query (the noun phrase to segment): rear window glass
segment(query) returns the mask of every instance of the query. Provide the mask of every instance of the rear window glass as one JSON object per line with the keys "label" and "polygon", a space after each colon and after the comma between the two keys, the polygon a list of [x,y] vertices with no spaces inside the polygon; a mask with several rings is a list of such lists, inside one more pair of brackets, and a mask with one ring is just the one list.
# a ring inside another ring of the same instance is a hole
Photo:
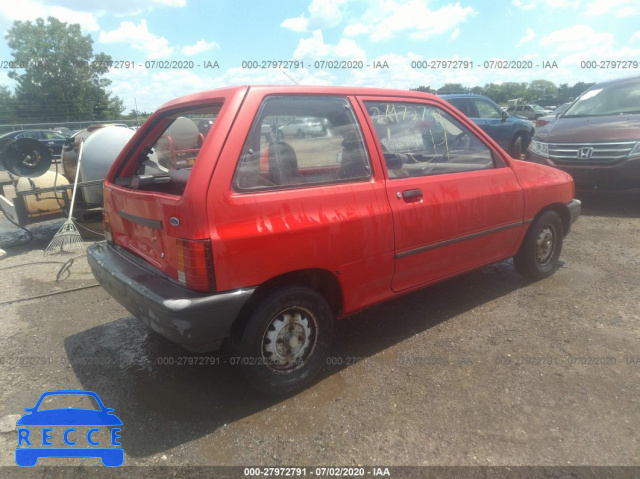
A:
{"label": "rear window glass", "polygon": [[[160,125],[155,134],[149,134],[143,141],[140,155],[129,160],[137,162],[135,166],[136,175],[129,177],[118,178],[115,183],[137,189],[160,191],[175,194],[182,194],[192,168],[198,160],[201,148],[205,140],[210,133],[222,105],[216,104],[170,112],[160,120]],[[128,166],[126,171],[133,171]]]}

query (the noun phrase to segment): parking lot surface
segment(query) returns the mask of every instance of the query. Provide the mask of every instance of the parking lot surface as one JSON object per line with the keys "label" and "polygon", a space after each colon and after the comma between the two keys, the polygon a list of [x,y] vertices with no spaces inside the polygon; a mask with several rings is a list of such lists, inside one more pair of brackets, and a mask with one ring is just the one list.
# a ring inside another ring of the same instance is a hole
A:
{"label": "parking lot surface", "polygon": [[[42,252],[61,223],[41,229],[27,245],[16,246],[27,237],[13,233],[2,217],[0,245],[9,254],[0,264],[0,418],[22,414],[45,390],[74,389],[93,391],[123,420],[122,441],[126,466],[285,465],[379,465],[640,466],[640,389],[640,196],[636,194],[602,194],[583,198],[583,213],[564,243],[561,268],[548,279],[532,283],[517,275],[510,260],[490,266],[362,312],[338,324],[332,352],[316,384],[290,398],[264,399],[246,387],[231,359],[224,355],[195,356],[149,331],[97,286],[84,257],[75,257],[71,267],[60,270],[72,256],[43,257]],[[16,430],[0,434],[0,466],[15,465]],[[99,460],[41,459],[41,465],[97,464]]]}

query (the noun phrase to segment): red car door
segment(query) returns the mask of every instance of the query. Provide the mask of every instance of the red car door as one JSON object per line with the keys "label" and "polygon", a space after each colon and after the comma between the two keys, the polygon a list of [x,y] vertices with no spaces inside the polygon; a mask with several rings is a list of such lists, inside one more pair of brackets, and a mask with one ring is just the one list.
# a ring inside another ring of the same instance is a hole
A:
{"label": "red car door", "polygon": [[386,167],[386,189],[393,216],[395,247],[395,270],[391,285],[394,291],[401,291],[512,256],[523,226],[523,193],[514,173],[491,147],[488,140],[445,107],[428,101],[402,100],[397,98],[361,98],[361,104],[378,141],[378,154]]}

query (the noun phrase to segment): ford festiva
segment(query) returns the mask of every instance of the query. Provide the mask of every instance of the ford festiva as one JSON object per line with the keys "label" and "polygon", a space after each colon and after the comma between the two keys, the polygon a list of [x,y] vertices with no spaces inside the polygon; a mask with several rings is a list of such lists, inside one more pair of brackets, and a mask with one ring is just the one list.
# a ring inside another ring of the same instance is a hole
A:
{"label": "ford festiva", "polygon": [[566,111],[550,124],[538,131],[526,154],[525,159],[538,163],[557,167],[571,174],[578,189],[587,190],[618,190],[640,188],[640,76],[609,81],[595,85],[582,94]]}
{"label": "ford festiva", "polygon": [[[478,127],[447,102],[426,93],[395,90],[336,87],[239,86],[195,94],[169,102],[153,114],[122,151],[107,176],[104,187],[104,225],[107,241],[90,247],[87,254],[95,277],[114,298],[153,330],[192,351],[205,352],[227,344],[247,380],[258,390],[270,394],[288,393],[308,385],[323,364],[332,340],[334,322],[364,308],[480,267],[513,257],[516,269],[531,278],[545,278],[556,269],[564,238],[580,212],[570,175],[550,167],[514,160]],[[263,132],[263,125],[277,124],[282,117],[317,118],[328,128],[326,136],[283,139]],[[182,135],[179,142],[166,140],[167,131],[180,131],[171,125],[216,116],[205,142]],[[178,163],[159,159],[183,155],[192,160]]]}
{"label": "ford festiva", "polygon": [[514,158],[519,159],[525,152],[535,132],[533,124],[527,119],[510,114],[504,111],[491,99],[482,95],[466,94],[445,94],[440,96],[457,108],[479,126],[493,139]]}

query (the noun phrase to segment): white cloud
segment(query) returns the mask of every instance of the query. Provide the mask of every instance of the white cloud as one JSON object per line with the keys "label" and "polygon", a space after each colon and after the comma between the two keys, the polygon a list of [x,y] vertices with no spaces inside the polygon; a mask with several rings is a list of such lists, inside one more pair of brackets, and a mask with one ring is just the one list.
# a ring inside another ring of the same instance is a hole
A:
{"label": "white cloud", "polygon": [[306,32],[309,21],[303,14],[302,16],[293,18],[286,19],[281,23],[281,27],[291,30],[295,32]]}
{"label": "white cloud", "polygon": [[606,32],[595,32],[591,26],[580,24],[571,27],[555,31],[540,38],[539,46],[551,48],[558,52],[584,52],[590,55],[584,59],[599,58],[593,55],[594,49],[610,48],[613,43],[614,34]]}
{"label": "white cloud", "polygon": [[527,43],[533,40],[536,36],[535,32],[531,28],[527,28],[525,36],[522,37],[517,44],[516,47],[519,47],[526,43]]}
{"label": "white cloud", "polygon": [[155,35],[149,31],[146,20],[142,19],[139,25],[135,25],[133,22],[123,21],[118,28],[109,32],[101,31],[98,40],[99,42],[109,44],[122,43],[129,44],[131,47],[144,53],[145,58],[152,59],[165,58],[173,54],[174,48],[169,46],[169,42],[166,38]]}
{"label": "white cloud", "polygon": [[310,31],[319,29],[336,27],[342,22],[344,13],[344,7],[354,0],[311,0],[308,9],[309,16],[303,15],[296,17],[286,19],[281,23],[281,27],[289,29],[296,32]]}
{"label": "white cloud", "polygon": [[193,56],[203,52],[209,51],[213,49],[218,49],[221,47],[215,42],[206,42],[203,38],[193,45],[186,46],[181,49],[182,53],[188,56]]}
{"label": "white cloud", "polygon": [[56,5],[49,5],[37,0],[23,0],[20,2],[10,2],[8,1],[0,2],[0,23],[4,23],[11,24],[14,20],[25,21],[31,21],[37,18],[46,18],[51,16],[68,23],[79,23],[85,32],[92,32],[100,29],[97,19],[101,14],[74,10],[60,5],[58,1]]}
{"label": "white cloud", "polygon": [[586,9],[584,13],[585,17],[597,17],[608,14],[611,12],[615,13],[617,17],[625,17],[637,15],[640,11],[637,0],[592,0],[586,5]]}
{"label": "white cloud", "polygon": [[629,41],[629,43],[637,42],[640,41],[640,30],[636,32],[635,32],[632,36]]}
{"label": "white cloud", "polygon": [[581,4],[582,0],[512,0],[512,5],[524,10],[543,9],[541,10],[552,8],[552,9],[561,8],[578,8]]}
{"label": "white cloud", "polygon": [[39,0],[45,5],[60,6],[75,11],[90,12],[101,15],[106,12],[115,16],[138,14],[145,11],[151,11],[159,7],[186,7],[186,0],[110,0],[107,2],[99,2],[83,0]]}
{"label": "white cloud", "polygon": [[313,32],[312,37],[300,40],[296,49],[293,54],[292,58],[301,59],[320,59],[329,57],[336,58],[346,58],[354,60],[366,60],[366,52],[361,48],[351,39],[347,39],[343,38],[335,45],[328,44],[324,42],[322,30],[317,30]]}
{"label": "white cloud", "polygon": [[455,40],[459,36],[460,30],[459,28],[455,28],[455,29],[452,33],[450,37],[451,40]]}
{"label": "white cloud", "polygon": [[349,24],[344,30],[344,35],[352,37],[358,35],[367,34],[372,41],[384,41],[389,40],[399,35],[403,35],[415,40],[425,40],[433,36],[443,34],[454,30],[459,25],[477,13],[472,7],[462,7],[459,2],[445,5],[436,10],[430,10],[426,2],[419,0],[376,0],[364,13],[360,21]]}

